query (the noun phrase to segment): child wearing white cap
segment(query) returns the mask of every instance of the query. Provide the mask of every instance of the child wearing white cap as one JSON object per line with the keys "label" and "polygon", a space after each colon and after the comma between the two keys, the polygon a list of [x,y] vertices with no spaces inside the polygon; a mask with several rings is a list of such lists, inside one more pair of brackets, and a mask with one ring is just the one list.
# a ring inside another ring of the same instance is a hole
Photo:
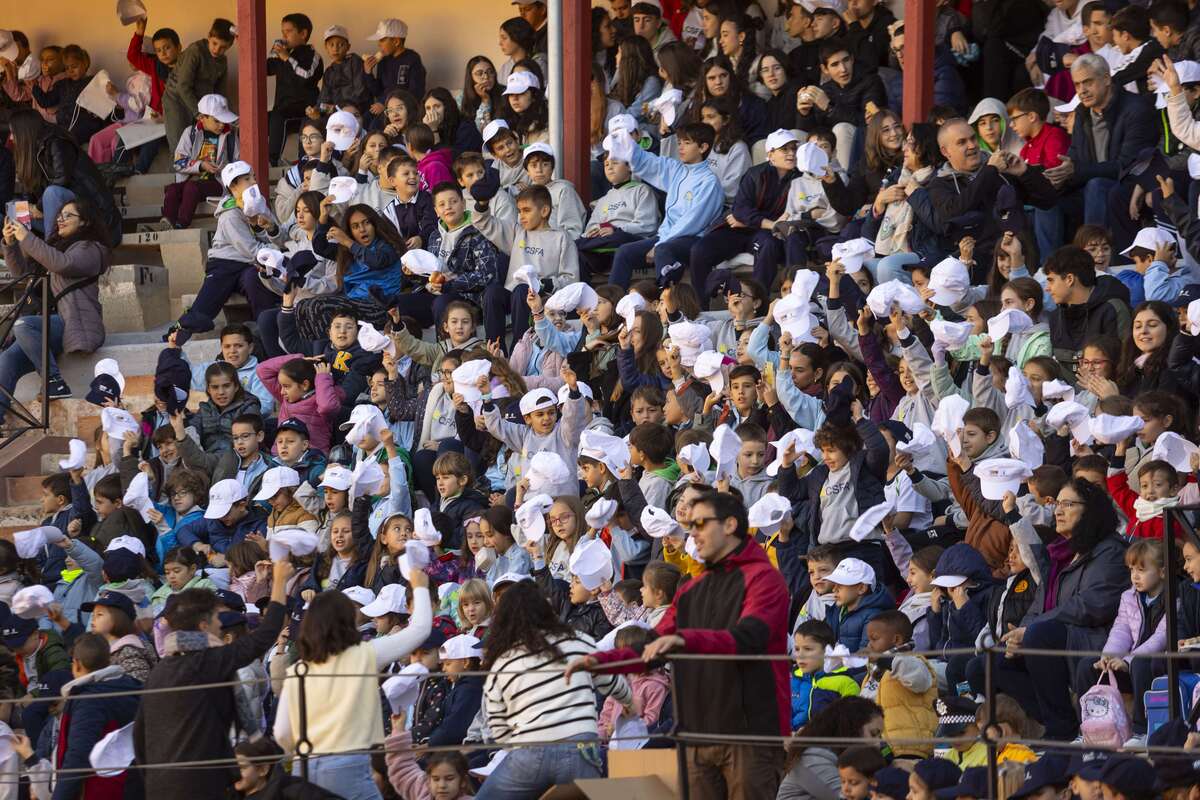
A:
{"label": "child wearing white cap", "polygon": [[399,19],[389,18],[380,21],[374,34],[367,39],[378,42],[378,51],[364,59],[363,65],[374,100],[369,112],[376,116],[381,115],[387,93],[393,89],[404,89],[419,99],[425,96],[426,70],[418,53],[406,47],[406,41],[409,31],[406,23]]}
{"label": "child wearing white cap", "polygon": [[648,185],[633,178],[630,165],[604,154],[604,174],[611,188],[594,203],[591,214],[585,223],[582,237],[576,239],[581,265],[581,279],[588,280],[592,274],[610,272],[612,262],[612,251],[621,245],[652,235],[659,225],[659,211],[656,198]]}
{"label": "child wearing white cap", "polygon": [[196,207],[203,198],[221,195],[220,172],[225,166],[239,159],[239,137],[235,126],[238,116],[229,109],[227,100],[221,94],[209,94],[199,99],[199,109],[195,124],[185,130],[176,145],[172,169],[175,173],[175,182],[164,187],[163,222],[169,227],[180,229],[190,227]]}
{"label": "child wearing white cap", "polygon": [[887,589],[878,583],[875,570],[868,563],[856,558],[843,558],[825,580],[834,586],[835,607],[828,612],[824,620],[833,630],[839,644],[845,645],[849,652],[855,653],[867,647],[866,623],[884,611],[894,609],[895,605]]}

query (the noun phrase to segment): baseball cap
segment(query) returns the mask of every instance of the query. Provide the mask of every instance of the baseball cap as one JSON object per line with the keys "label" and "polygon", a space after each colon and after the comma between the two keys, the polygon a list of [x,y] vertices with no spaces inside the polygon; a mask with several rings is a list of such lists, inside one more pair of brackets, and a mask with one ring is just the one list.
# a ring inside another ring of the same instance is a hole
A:
{"label": "baseball cap", "polygon": [[206,94],[198,100],[198,110],[200,114],[210,116],[225,124],[230,124],[238,120],[238,115],[230,110],[227,100],[222,94]]}
{"label": "baseball cap", "polygon": [[492,119],[484,128],[481,135],[484,145],[487,145],[491,139],[498,135],[503,130],[510,130],[510,127],[506,121],[502,119]]}
{"label": "baseball cap", "polygon": [[1175,308],[1180,308],[1188,306],[1191,302],[1200,298],[1200,283],[1191,283],[1184,286],[1177,296],[1169,303]]}
{"label": "baseball cap", "polygon": [[540,88],[541,84],[536,75],[531,72],[523,71],[511,73],[507,78],[503,95],[518,95],[535,88]]}
{"label": "baseball cap", "polygon": [[780,128],[769,134],[766,140],[766,148],[768,152],[781,148],[789,144],[798,143],[799,139],[792,131]]}
{"label": "baseball cap", "polygon": [[38,628],[38,621],[22,618],[13,613],[7,604],[0,604],[0,643],[11,649],[15,649],[21,646]]}
{"label": "baseball cap", "polygon": [[381,589],[375,600],[360,609],[364,616],[373,618],[383,616],[390,613],[407,614],[408,612],[404,585],[398,584],[388,584]]}
{"label": "baseball cap", "polygon": [[557,406],[557,397],[553,391],[545,388],[538,388],[525,393],[522,397],[519,403],[519,409],[522,416],[544,408],[553,407]]}
{"label": "baseball cap", "polygon": [[467,634],[460,634],[446,640],[440,650],[439,656],[443,659],[461,659],[482,657],[481,640],[474,636]]}
{"label": "baseball cap", "polygon": [[239,160],[226,165],[221,171],[221,183],[225,189],[229,189],[233,181],[242,176],[252,174],[252,167],[247,162]]}
{"label": "baseball cap", "polygon": [[341,37],[349,41],[350,37],[346,28],[342,25],[334,24],[325,29],[323,36],[323,41],[336,36]]}
{"label": "baseball cap", "polygon": [[204,514],[205,519],[217,520],[229,513],[235,504],[247,498],[247,493],[241,482],[235,479],[223,479],[212,486],[209,492],[209,502]]}
{"label": "baseball cap", "polygon": [[1139,796],[1153,789],[1156,779],[1155,768],[1149,761],[1141,757],[1116,755],[1109,758],[1101,769],[1097,781],[1127,796]]}
{"label": "baseball cap", "polygon": [[1060,788],[1066,785],[1071,779],[1065,774],[1069,761],[1067,756],[1060,754],[1047,754],[1037,761],[1026,765],[1025,780],[1017,792],[1009,796],[1011,800],[1019,800],[1036,794],[1046,787],[1053,787]]}
{"label": "baseball cap", "polygon": [[277,433],[283,431],[294,431],[306,439],[310,438],[309,430],[307,424],[301,419],[297,417],[292,417],[280,422],[277,427]]}
{"label": "baseball cap", "polygon": [[957,785],[935,791],[935,797],[939,800],[954,800],[960,797],[970,797],[982,800],[988,797],[988,767],[970,767],[963,771],[960,781]]}
{"label": "baseball cap", "polygon": [[874,569],[864,561],[856,558],[844,558],[838,564],[833,572],[826,576],[825,580],[838,585],[851,585],[866,584],[874,589],[876,581],[876,575]]}
{"label": "baseball cap", "polygon": [[246,604],[244,599],[234,591],[227,589],[215,589],[214,593],[220,603],[232,611],[243,612],[246,610]]}
{"label": "baseball cap", "polygon": [[509,572],[501,575],[494,582],[492,588],[494,591],[503,585],[513,584],[527,581],[532,583],[533,579],[532,576],[525,573]]}
{"label": "baseball cap", "polygon": [[525,147],[523,154],[523,163],[528,161],[531,156],[535,154],[541,154],[546,156],[553,160],[556,158],[554,150],[552,146],[546,143],[540,142],[535,142]]}
{"label": "baseball cap", "polygon": [[348,491],[353,482],[353,475],[352,471],[342,465],[334,463],[327,466],[319,486],[325,487],[340,491]]}
{"label": "baseball cap", "polygon": [[369,41],[378,41],[385,38],[399,38],[403,39],[407,38],[408,32],[408,26],[402,20],[394,18],[388,18],[380,21],[374,34],[367,37]]}
{"label": "baseball cap", "polygon": [[87,402],[100,406],[106,401],[118,402],[121,395],[121,390],[117,381],[113,376],[106,374],[100,374],[93,378],[90,385],[86,398]]}
{"label": "baseball cap", "polygon": [[263,475],[261,489],[254,499],[256,501],[269,501],[283,488],[300,486],[300,476],[294,469],[284,466],[277,466],[266,471]]}

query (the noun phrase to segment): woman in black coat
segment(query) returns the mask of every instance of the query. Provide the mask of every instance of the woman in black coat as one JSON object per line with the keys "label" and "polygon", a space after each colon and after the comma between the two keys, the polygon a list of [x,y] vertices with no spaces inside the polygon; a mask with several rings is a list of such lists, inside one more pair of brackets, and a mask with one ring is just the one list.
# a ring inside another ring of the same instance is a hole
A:
{"label": "woman in black coat", "polygon": [[42,219],[33,226],[41,232],[48,225],[52,225],[63,205],[76,197],[82,198],[98,210],[113,243],[120,243],[122,219],[110,191],[95,165],[87,154],[65,130],[45,121],[37,111],[24,109],[11,114],[9,125],[12,137],[17,180],[24,192],[36,200]]}

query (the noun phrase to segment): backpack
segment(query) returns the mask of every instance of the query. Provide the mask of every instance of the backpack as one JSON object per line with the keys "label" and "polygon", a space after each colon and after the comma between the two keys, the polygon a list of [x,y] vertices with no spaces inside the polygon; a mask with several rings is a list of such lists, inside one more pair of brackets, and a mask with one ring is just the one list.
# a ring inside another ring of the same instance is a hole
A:
{"label": "backpack", "polygon": [[1105,670],[1097,683],[1080,698],[1081,716],[1081,734],[1086,745],[1093,747],[1120,748],[1131,737],[1131,726],[1125,710],[1121,694],[1116,685],[1115,676],[1111,670]]}

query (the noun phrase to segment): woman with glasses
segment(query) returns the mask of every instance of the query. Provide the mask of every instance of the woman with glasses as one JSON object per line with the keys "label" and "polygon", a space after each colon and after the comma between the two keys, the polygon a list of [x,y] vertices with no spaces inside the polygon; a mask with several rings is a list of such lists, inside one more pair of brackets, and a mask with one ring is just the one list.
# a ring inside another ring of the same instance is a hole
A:
{"label": "woman with glasses", "polygon": [[[69,200],[56,214],[51,233],[43,239],[19,222],[6,218],[3,227],[3,246],[5,263],[13,277],[45,271],[49,276],[52,307],[48,322],[49,347],[47,400],[70,398],[72,393],[59,371],[56,358],[63,353],[92,353],[104,343],[105,332],[98,288],[99,277],[108,269],[111,259],[108,231],[96,210],[83,199]],[[21,377],[40,368],[41,363],[43,322],[39,303],[16,320],[12,328],[12,343],[0,352],[0,415],[9,408],[11,397]]]}
{"label": "woman with glasses", "polygon": [[[1101,651],[1107,639],[1108,631],[1115,619],[1121,594],[1129,585],[1129,573],[1124,561],[1125,543],[1118,533],[1118,518],[1106,489],[1081,478],[1072,478],[1059,490],[1054,507],[1054,529],[1057,536],[1045,547],[1041,574],[1047,576],[1039,585],[1031,607],[1021,625],[1001,637],[1010,651],[1016,648],[1067,651]],[[1012,659],[997,659],[1000,690],[1019,699],[1032,696],[1038,719],[1046,726],[1045,739],[1070,741],[1078,734],[1079,722],[1071,691],[1081,696],[1093,685],[1095,657],[1049,656],[1021,656],[1011,652]],[[973,686],[982,684],[982,655],[974,660],[967,673]]]}

